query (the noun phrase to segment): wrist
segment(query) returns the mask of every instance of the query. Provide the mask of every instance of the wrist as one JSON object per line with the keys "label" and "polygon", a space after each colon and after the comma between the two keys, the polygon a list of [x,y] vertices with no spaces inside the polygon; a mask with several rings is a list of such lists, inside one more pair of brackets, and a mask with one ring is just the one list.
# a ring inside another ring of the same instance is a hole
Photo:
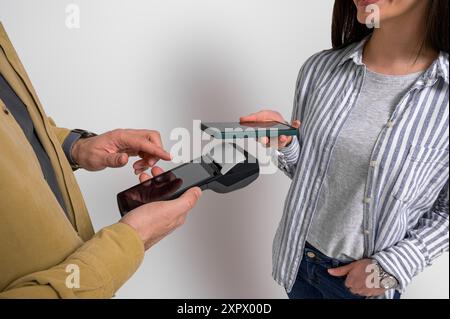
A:
{"label": "wrist", "polygon": [[281,151],[283,153],[290,153],[292,149],[296,148],[294,146],[295,140],[298,138],[295,136],[289,136],[288,142],[283,145],[285,146],[279,147],[279,151]]}
{"label": "wrist", "polygon": [[280,150],[288,147],[292,144],[293,138],[292,136],[289,136],[287,141],[281,148],[280,146]]}
{"label": "wrist", "polygon": [[86,139],[80,138],[73,144],[71,151],[71,157],[72,161],[75,166],[80,166],[80,154],[82,154],[83,150],[82,152],[83,147],[86,142]]}
{"label": "wrist", "polygon": [[78,137],[73,143],[71,146],[69,153],[69,161],[73,169],[76,170],[82,167],[82,163],[81,156],[85,153],[84,146],[86,143],[87,139],[97,136],[97,134],[88,131],[77,129],[73,130],[72,130],[71,134],[79,135],[78,136]]}
{"label": "wrist", "polygon": [[378,262],[377,260],[373,259],[373,263],[377,268],[377,272],[379,283],[381,288],[388,290],[394,289],[398,288],[399,284],[398,280],[392,275],[386,272],[383,268]]}
{"label": "wrist", "polygon": [[127,215],[118,222],[126,225],[132,229],[133,229],[136,234],[140,239],[144,245],[144,249],[147,250],[152,246],[154,245],[154,242],[150,239],[152,238],[151,234],[148,229],[146,229],[140,225],[138,224],[140,223],[135,222],[133,218],[128,218],[129,216]]}

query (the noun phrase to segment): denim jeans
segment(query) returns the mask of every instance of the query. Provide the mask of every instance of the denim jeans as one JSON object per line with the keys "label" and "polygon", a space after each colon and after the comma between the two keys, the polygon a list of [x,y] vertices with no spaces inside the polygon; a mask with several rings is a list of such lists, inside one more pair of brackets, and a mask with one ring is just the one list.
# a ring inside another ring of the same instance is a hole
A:
{"label": "denim jeans", "polygon": [[[301,263],[297,278],[292,290],[288,295],[290,299],[365,299],[365,297],[354,295],[345,285],[345,277],[336,277],[332,276],[328,273],[328,269],[344,266],[345,264],[335,259],[329,258],[310,245],[306,243],[303,259]],[[400,294],[396,292],[394,299],[400,299]]]}

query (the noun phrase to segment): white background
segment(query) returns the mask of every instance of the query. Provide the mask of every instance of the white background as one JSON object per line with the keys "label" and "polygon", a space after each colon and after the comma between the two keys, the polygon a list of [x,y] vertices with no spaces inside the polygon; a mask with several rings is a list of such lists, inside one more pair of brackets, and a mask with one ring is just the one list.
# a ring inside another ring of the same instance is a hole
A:
{"label": "white background", "polygon": [[[330,47],[331,18],[333,1],[263,0],[80,0],[71,2],[60,0],[0,0],[0,17],[25,65],[47,111],[61,126],[102,132],[119,127],[160,129],[168,149],[175,143],[168,138],[173,127],[191,128],[193,119],[212,121],[236,121],[238,117],[262,108],[273,108],[290,117],[297,72],[305,59],[316,52]],[[117,298],[286,298],[286,293],[271,280],[271,246],[274,233],[281,216],[283,203],[290,182],[281,172],[274,175],[261,176],[256,183],[242,191],[227,195],[206,193],[184,227],[149,251],[141,268],[117,294]],[[77,172],[78,178],[97,230],[115,222],[119,217],[115,199],[116,193],[136,183],[136,179],[129,168],[97,173]],[[411,284],[405,298],[449,298],[449,263],[447,254]],[[65,27],[65,7],[71,3],[79,5],[81,12],[81,29],[70,30]]]}

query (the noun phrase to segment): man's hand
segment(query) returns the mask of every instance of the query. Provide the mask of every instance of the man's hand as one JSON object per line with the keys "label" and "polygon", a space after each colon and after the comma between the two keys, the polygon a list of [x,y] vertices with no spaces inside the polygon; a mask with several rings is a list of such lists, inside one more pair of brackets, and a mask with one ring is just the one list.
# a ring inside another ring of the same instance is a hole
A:
{"label": "man's hand", "polygon": [[329,274],[336,277],[346,277],[345,286],[354,294],[367,297],[374,297],[382,295],[387,291],[382,288],[367,288],[367,278],[372,272],[368,272],[369,266],[373,264],[373,260],[369,259],[364,259],[342,267],[331,269],[328,270]]}
{"label": "man's hand", "polygon": [[[201,195],[201,188],[192,188],[183,194],[180,198],[170,201],[158,202],[147,204],[133,210],[122,218],[121,222],[126,224],[134,228],[142,239],[146,250],[150,248],[183,224],[186,220],[187,214],[196,204]],[[164,172],[159,168],[155,166],[152,170],[152,175],[157,176]],[[151,178],[144,173],[139,176],[141,183]]]}
{"label": "man's hand", "polygon": [[[275,121],[283,123],[288,123],[279,112],[268,110],[258,112],[240,118],[240,123],[246,124],[244,123],[261,122],[266,122]],[[278,137],[278,149],[286,148],[292,141],[292,136],[286,136],[282,135]],[[260,143],[266,147],[270,147],[270,138],[264,137],[260,139]],[[300,128],[300,121],[296,120],[291,125],[296,128]]]}
{"label": "man's hand", "polygon": [[72,156],[76,163],[85,169],[91,171],[97,171],[102,170],[108,167],[115,168],[125,166],[128,162],[130,156],[139,156],[141,159],[135,162],[133,166],[136,174],[140,174],[147,169],[154,166],[159,159],[166,160],[171,160],[170,154],[163,149],[162,143],[160,135],[157,131],[145,130],[129,130],[119,129],[94,137],[80,140],[76,142],[72,149]]}

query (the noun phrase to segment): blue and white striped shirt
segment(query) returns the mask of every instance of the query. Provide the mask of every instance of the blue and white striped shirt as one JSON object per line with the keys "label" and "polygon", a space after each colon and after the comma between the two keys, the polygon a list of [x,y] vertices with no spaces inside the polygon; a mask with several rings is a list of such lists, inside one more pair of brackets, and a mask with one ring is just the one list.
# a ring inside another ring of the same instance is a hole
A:
{"label": "blue and white striped shirt", "polygon": [[[441,52],[439,57],[411,88],[396,107],[391,117],[380,133],[369,161],[365,198],[360,199],[364,202],[364,257],[376,259],[384,270],[397,278],[400,284],[398,291],[403,292],[410,281],[436,258],[448,250],[449,240],[449,58],[447,53]],[[273,248],[273,276],[276,281],[290,291],[295,283],[309,227],[313,218],[322,185],[338,135],[357,100],[365,79],[366,67],[361,61],[365,40],[340,50],[329,50],[318,53],[309,59],[301,69],[297,84],[292,120],[300,120],[302,124],[298,135],[289,146],[280,152],[279,166],[293,180],[285,204],[283,216],[275,236]],[[384,297],[392,297],[394,291],[389,291]]]}

